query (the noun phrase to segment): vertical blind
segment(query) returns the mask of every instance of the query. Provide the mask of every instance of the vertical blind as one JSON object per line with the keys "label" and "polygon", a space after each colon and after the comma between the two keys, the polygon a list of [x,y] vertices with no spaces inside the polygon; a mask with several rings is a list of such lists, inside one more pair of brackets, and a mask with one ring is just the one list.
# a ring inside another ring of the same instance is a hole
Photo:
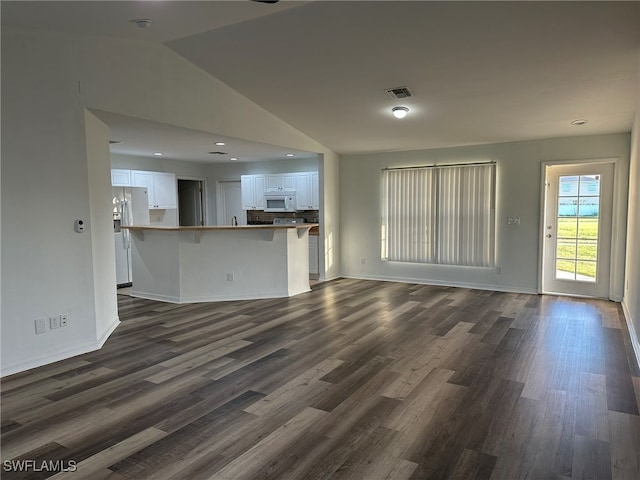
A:
{"label": "vertical blind", "polygon": [[384,259],[391,261],[489,267],[494,265],[495,211],[495,164],[476,164],[458,166],[393,169],[383,170],[382,255]]}

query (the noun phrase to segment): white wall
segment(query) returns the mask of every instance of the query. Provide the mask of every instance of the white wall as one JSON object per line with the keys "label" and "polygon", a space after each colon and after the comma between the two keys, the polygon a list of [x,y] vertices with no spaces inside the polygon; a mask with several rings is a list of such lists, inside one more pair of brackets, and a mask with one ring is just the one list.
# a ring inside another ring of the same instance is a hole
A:
{"label": "white wall", "polygon": [[640,362],[640,106],[637,111],[631,137],[631,154],[629,178],[629,189],[627,235],[627,252],[625,274],[625,285],[623,305],[636,355],[638,362]]}
{"label": "white wall", "polygon": [[[346,156],[340,159],[340,204],[342,263],[342,275],[354,277],[465,286],[491,289],[534,293],[538,291],[538,267],[541,176],[541,163],[545,161],[577,160],[618,157],[620,161],[619,176],[621,188],[616,192],[620,228],[624,231],[629,153],[629,134],[591,136],[416,151]],[[496,264],[502,266],[503,274],[497,275],[496,269],[381,262],[380,225],[381,169],[387,167],[466,162],[473,161],[497,161],[496,220]],[[611,295],[622,297],[624,253],[624,234],[621,230],[616,237],[616,280]],[[506,218],[516,216],[521,218],[521,225],[507,225]]]}
{"label": "white wall", "polygon": [[92,241],[92,250],[96,329],[97,340],[100,347],[119,323],[116,290],[115,257],[113,236],[112,193],[110,184],[109,143],[109,127],[89,111],[85,111],[85,135],[86,139],[90,211],[91,223],[88,230]]}
{"label": "white wall", "polygon": [[160,158],[156,157],[152,158],[145,157],[111,154],[110,156],[111,168],[118,169],[118,168],[175,173],[179,177],[200,177],[207,178],[209,169],[207,164],[166,158]]}
{"label": "white wall", "polygon": [[[3,28],[2,33],[2,287],[2,375],[74,354],[96,344],[99,338],[94,279],[100,268],[94,264],[91,235],[74,233],[73,219],[86,218],[92,225],[90,185],[94,181],[109,185],[109,179],[89,178],[85,137],[84,109],[98,109],[218,134],[297,149],[322,153],[329,168],[339,160],[335,154],[161,45],[35,30]],[[33,319],[59,313],[71,313],[69,327],[35,336]],[[337,219],[339,206],[331,199],[325,199],[325,212]]]}
{"label": "white wall", "polygon": [[[84,124],[84,110],[77,97],[77,85],[70,67],[68,38],[56,34],[43,32],[35,38],[25,32],[10,32],[2,28],[2,39],[2,274],[2,374],[7,374],[67,356],[95,345],[97,338],[95,308],[91,218]],[[69,326],[36,336],[34,326],[35,319],[69,312]],[[88,229],[83,235],[74,232],[74,219],[88,220]]]}
{"label": "white wall", "polygon": [[344,201],[340,194],[342,182],[340,175],[340,162],[332,155],[324,155],[321,163],[323,167],[320,172],[320,183],[323,187],[320,191],[320,201],[324,208],[320,213],[320,242],[318,247],[321,253],[319,257],[320,267],[320,280],[330,280],[339,277],[342,271],[341,256],[342,244],[340,240],[341,207]]}

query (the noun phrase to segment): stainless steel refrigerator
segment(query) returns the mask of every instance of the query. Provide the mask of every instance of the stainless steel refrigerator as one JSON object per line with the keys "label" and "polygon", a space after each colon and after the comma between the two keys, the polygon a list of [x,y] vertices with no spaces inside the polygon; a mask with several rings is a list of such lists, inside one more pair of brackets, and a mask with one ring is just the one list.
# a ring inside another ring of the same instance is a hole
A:
{"label": "stainless steel refrigerator", "polygon": [[132,278],[131,244],[130,231],[120,227],[130,225],[149,225],[150,221],[149,213],[148,192],[147,188],[143,187],[112,187],[112,194],[114,230],[114,239],[116,263],[116,282],[118,287],[131,286]]}

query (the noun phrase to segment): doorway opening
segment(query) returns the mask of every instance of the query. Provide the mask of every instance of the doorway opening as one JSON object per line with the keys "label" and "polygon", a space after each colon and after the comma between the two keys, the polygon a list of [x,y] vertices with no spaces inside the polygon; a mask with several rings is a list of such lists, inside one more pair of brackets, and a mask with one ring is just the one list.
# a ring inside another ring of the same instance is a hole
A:
{"label": "doorway opening", "polygon": [[204,187],[204,180],[198,179],[178,179],[178,220],[180,226],[201,226],[205,225],[205,205],[204,200],[205,196]]}
{"label": "doorway opening", "polygon": [[560,294],[602,298],[609,298],[612,225],[614,167],[613,163],[552,164],[545,167],[544,217],[542,237],[543,246],[542,265],[542,293]]}

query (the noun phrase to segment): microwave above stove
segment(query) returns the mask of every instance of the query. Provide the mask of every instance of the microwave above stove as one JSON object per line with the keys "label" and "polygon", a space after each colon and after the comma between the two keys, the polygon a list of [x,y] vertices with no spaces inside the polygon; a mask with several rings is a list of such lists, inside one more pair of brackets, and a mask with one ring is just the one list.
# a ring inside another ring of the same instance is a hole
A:
{"label": "microwave above stove", "polygon": [[272,193],[265,193],[264,198],[264,212],[291,212],[296,211],[297,206],[295,193],[287,192],[289,193]]}

